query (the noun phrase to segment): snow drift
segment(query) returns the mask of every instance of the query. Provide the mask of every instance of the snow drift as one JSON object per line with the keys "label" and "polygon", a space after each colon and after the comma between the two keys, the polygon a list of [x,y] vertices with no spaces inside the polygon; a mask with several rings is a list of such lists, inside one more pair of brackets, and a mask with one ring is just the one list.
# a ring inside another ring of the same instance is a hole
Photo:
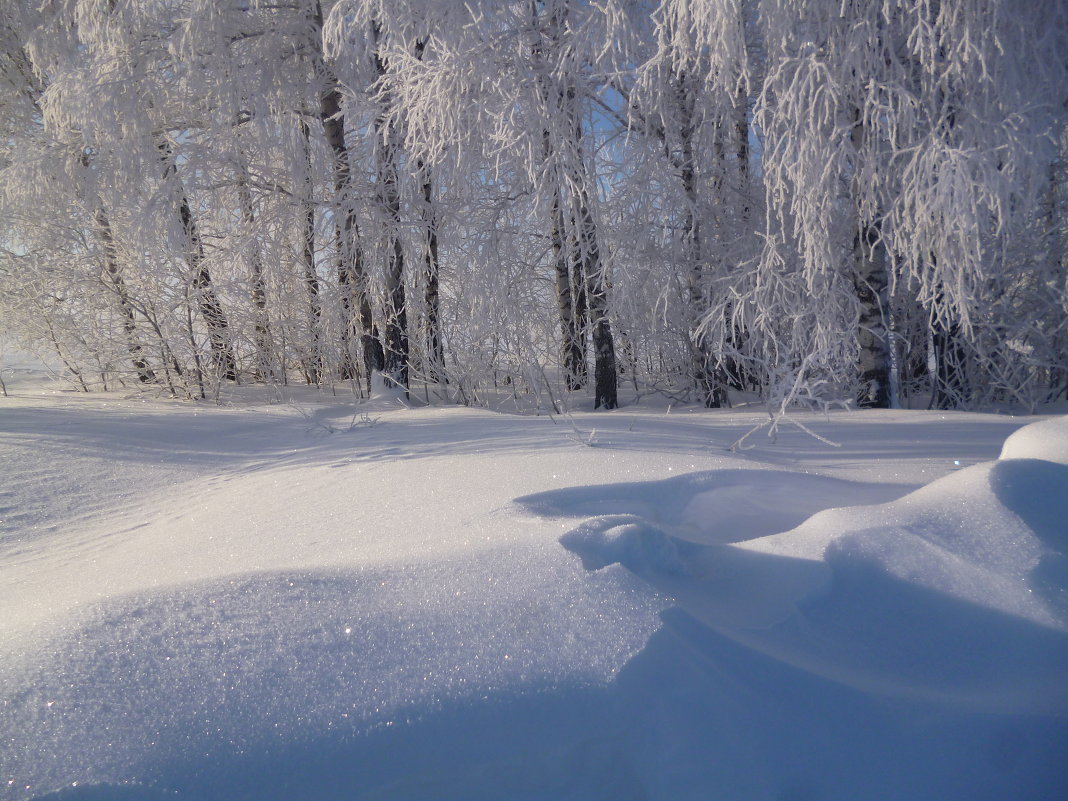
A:
{"label": "snow drift", "polygon": [[760,417],[634,413],[599,416],[596,447],[584,447],[553,421],[458,409],[362,408],[321,398],[302,407],[200,406],[16,390],[0,417],[4,512],[0,535],[0,797],[6,801],[453,799],[1053,799],[1068,792],[1063,756],[1068,746],[1066,572],[1067,423],[1064,417],[1027,426],[991,415],[849,414],[808,423],[845,444],[832,454],[801,437],[743,458],[707,446],[734,440]]}
{"label": "snow drift", "polygon": [[[744,535],[760,532],[761,523],[738,524],[765,500],[772,505],[761,522],[773,524],[783,518],[783,486],[805,494],[807,507],[845,490],[820,477],[742,474],[747,492],[737,497],[738,474],[729,472],[688,479],[690,496],[683,505],[667,486],[659,494],[667,509],[648,508],[646,518],[599,517],[561,538],[591,568],[620,562],[679,599],[681,607],[701,621],[751,647],[834,680],[891,695],[922,696],[992,711],[1042,713],[1068,717],[1068,446],[1068,418],[1035,423],[1008,438],[997,461],[967,467],[888,503],[823,509],[788,531],[750,539]],[[673,510],[704,507],[697,532],[679,533]],[[535,505],[567,504],[565,494],[557,493],[534,499]],[[869,497],[887,489],[865,485]]]}

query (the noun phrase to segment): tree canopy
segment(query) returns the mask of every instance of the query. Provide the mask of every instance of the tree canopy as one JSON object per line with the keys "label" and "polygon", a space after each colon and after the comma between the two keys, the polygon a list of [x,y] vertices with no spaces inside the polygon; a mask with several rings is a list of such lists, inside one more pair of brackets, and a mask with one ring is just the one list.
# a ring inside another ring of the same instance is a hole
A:
{"label": "tree canopy", "polygon": [[552,410],[587,395],[603,409],[652,392],[716,407],[753,394],[769,402],[891,406],[919,401],[950,409],[1009,402],[1030,408],[1068,393],[1068,6],[1046,0],[603,0],[293,0],[283,3],[248,0],[3,0],[0,35],[0,315],[8,335],[57,354],[84,390],[126,383],[201,398],[225,383],[347,382],[366,393],[373,377],[441,402],[485,403],[502,397]]}

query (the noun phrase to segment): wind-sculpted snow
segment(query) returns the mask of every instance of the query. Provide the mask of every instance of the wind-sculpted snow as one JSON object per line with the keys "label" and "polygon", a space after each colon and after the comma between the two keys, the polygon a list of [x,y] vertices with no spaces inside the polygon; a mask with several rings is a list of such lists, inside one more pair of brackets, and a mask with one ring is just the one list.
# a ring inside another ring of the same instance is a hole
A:
{"label": "wind-sculpted snow", "polygon": [[1035,459],[1068,465],[1068,428],[1063,417],[1058,417],[1032,424],[1016,431],[1006,439],[1002,447],[1000,456],[1000,460],[1023,459]]}
{"label": "wind-sculpted snow", "polygon": [[[656,482],[623,484],[552,491],[518,499],[519,503],[532,511],[549,516],[597,515],[561,538],[562,544],[580,556],[588,570],[619,562],[640,575],[665,573],[690,576],[708,550],[705,546],[728,543],[790,528],[819,510],[854,501],[874,502],[902,495],[907,490],[899,485],[863,483],[784,471],[746,470],[720,470],[702,473],[692,473]],[[596,514],[613,510],[615,514]]]}
{"label": "wind-sculpted snow", "polygon": [[125,398],[35,395],[19,387],[0,414],[0,456],[31,469],[0,474],[10,516],[0,551],[0,800],[7,801],[347,801],[370,799],[666,801],[898,798],[1038,799],[1068,796],[1065,603],[1065,465],[1050,460],[1060,423],[1022,430],[1003,445],[1008,458],[989,463],[1020,423],[1005,417],[898,412],[805,418],[805,425],[843,444],[835,450],[794,431],[740,456],[724,449],[762,419],[760,412],[685,413],[638,409],[563,421],[457,409],[403,410],[381,396],[359,407],[309,392],[300,405],[215,407]]}
{"label": "wind-sculpted snow", "polygon": [[0,765],[17,783],[45,787],[142,779],[199,798],[249,797],[254,787],[274,798],[285,797],[256,774],[278,758],[292,771],[318,747],[332,751],[332,769],[374,785],[403,773],[399,764],[369,765],[362,743],[383,741],[389,731],[443,715],[463,730],[472,708],[531,703],[522,699],[569,695],[593,703],[656,627],[655,611],[663,604],[621,571],[589,582],[571,562],[530,547],[403,568],[257,574],[118,599],[100,606],[78,631],[43,642],[38,659],[1,678],[0,729],[9,735],[0,747]]}
{"label": "wind-sculpted snow", "polygon": [[[740,477],[731,471],[658,485],[587,489],[586,504],[599,497],[628,497],[645,509],[628,517],[596,517],[561,538],[592,569],[619,562],[678,598],[680,606],[711,627],[776,658],[849,685],[896,696],[933,698],[975,709],[1068,717],[1068,573],[1065,555],[1068,550],[1068,452],[1061,450],[1068,417],[1027,427],[1009,439],[1000,461],[971,466],[888,503],[825,509],[790,530],[728,545],[697,546],[694,541],[723,542],[722,521],[735,518],[739,498],[717,510],[714,486],[737,487]],[[703,495],[704,531],[679,536],[677,511]],[[743,484],[741,508],[756,509],[775,477],[754,472]],[[535,497],[531,502],[542,509],[568,508],[578,497],[558,492]],[[751,534],[782,521],[783,510],[772,508],[763,523],[747,526]],[[809,485],[829,508],[832,485],[815,481]],[[663,509],[650,500],[664,498]]]}
{"label": "wind-sculpted snow", "polygon": [[802,522],[814,513],[832,506],[854,503],[875,503],[899,497],[909,489],[900,485],[856,482],[786,471],[742,470],[718,470],[713,472],[695,472],[652,483],[630,483],[593,487],[572,488],[521,498],[518,502],[541,515],[566,516],[627,513],[653,524],[675,537],[702,544],[725,543],[786,530]]}
{"label": "wind-sculpted snow", "polygon": [[[896,502],[873,507],[837,509],[818,514],[790,532],[753,541],[740,546],[758,552],[806,559],[855,560],[875,563],[892,576],[979,605],[1068,632],[1068,621],[1030,585],[1029,577],[1043,559],[1058,559],[1065,551],[1068,514],[1068,467],[1054,460],[1025,458],[1031,451],[1068,461],[1068,451],[1048,443],[1064,442],[1068,419],[1063,418],[1035,425],[1050,435],[1038,439],[1025,428],[1005,446],[1012,457],[977,465],[938,480]],[[1027,449],[1019,443],[1036,441],[1037,448]]]}

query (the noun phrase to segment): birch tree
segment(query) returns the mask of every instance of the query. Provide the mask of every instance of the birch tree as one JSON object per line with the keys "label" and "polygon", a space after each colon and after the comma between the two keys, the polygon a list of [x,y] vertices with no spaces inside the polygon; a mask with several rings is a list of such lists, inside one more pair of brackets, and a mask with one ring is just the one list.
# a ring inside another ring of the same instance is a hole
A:
{"label": "birch tree", "polygon": [[120,381],[203,395],[229,379],[265,381],[352,379],[367,387],[375,370],[395,385],[468,403],[510,402],[560,409],[589,390],[596,408],[616,407],[623,375],[635,400],[652,391],[714,407],[729,404],[728,387],[759,394],[776,408],[800,402],[889,406],[928,394],[932,406],[1037,405],[1068,390],[1068,286],[1065,241],[1068,8],[1040,0],[796,0],[521,0],[302,0],[281,4],[257,0],[72,0],[43,4],[6,0],[0,31],[0,279],[5,323],[57,351],[84,389]]}
{"label": "birch tree", "polygon": [[725,297],[712,298],[713,290],[725,296],[733,268],[728,262],[739,255],[738,242],[745,239],[748,172],[748,95],[749,73],[744,6],[738,2],[708,4],[677,0],[663,0],[657,3],[619,3],[613,15],[612,35],[627,45],[619,50],[612,86],[625,99],[628,128],[655,141],[681,192],[678,197],[682,244],[677,256],[685,289],[685,320],[692,374],[707,407],[727,406],[728,358],[726,354],[732,315]]}
{"label": "birch tree", "polygon": [[[84,237],[70,241],[71,245],[83,244],[87,254],[99,264],[100,285],[116,305],[121,321],[122,339],[139,382],[152,383],[157,376],[148,364],[139,317],[145,308],[134,298],[123,272],[128,262],[117,240],[104,201],[91,176],[92,151],[75,131],[59,142],[46,130],[44,100],[51,79],[73,39],[55,35],[54,19],[28,5],[7,3],[0,29],[0,72],[4,89],[0,99],[7,125],[3,138],[7,145],[0,160],[5,176],[2,204],[5,219],[23,219],[19,246],[43,255],[45,239],[57,241],[56,232],[65,225],[61,218],[42,217],[34,205],[51,206],[61,202],[75,220],[80,219]],[[5,255],[11,259],[9,279],[23,269],[15,252],[8,250]],[[61,181],[66,188],[64,201],[57,197],[46,199],[49,189]],[[16,285],[8,284],[9,302],[25,296]],[[55,325],[47,328],[55,349],[62,351]],[[55,302],[69,287],[56,286],[50,296]],[[70,354],[59,353],[68,366],[72,363]],[[81,261],[75,253],[69,253],[67,261]],[[45,276],[36,275],[34,279],[44,282]]]}

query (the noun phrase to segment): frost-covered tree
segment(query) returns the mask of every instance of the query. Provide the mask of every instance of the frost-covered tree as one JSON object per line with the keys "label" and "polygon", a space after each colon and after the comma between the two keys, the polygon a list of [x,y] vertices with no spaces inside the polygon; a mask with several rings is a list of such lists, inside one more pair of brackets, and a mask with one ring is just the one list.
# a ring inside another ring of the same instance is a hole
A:
{"label": "frost-covered tree", "polygon": [[[1025,274],[1018,253],[1048,170],[1054,121],[1063,115],[1065,9],[1057,4],[984,0],[957,3],[854,0],[833,3],[765,1],[760,8],[769,66],[756,119],[764,137],[763,165],[769,210],[768,244],[759,269],[764,285],[780,284],[788,317],[806,323],[783,337],[790,361],[809,359],[820,372],[839,378],[853,374],[864,406],[891,403],[893,350],[891,289],[922,307],[930,322],[930,358],[936,377],[935,402],[942,406],[964,402],[979,392],[966,386],[965,363],[969,351],[988,375],[996,357],[976,351],[983,327],[999,326],[996,298]],[[1031,313],[1044,317],[1052,308],[1032,308]],[[756,294],[758,306],[770,299]]]}
{"label": "frost-covered tree", "polygon": [[[226,160],[212,166],[212,171],[235,172],[240,206],[245,207],[244,185],[273,225],[299,230],[301,234],[274,240],[286,248],[274,258],[287,268],[274,275],[276,287],[301,286],[304,298],[278,298],[284,305],[303,305],[308,313],[290,321],[298,329],[285,339],[296,344],[305,377],[314,382],[321,379],[328,354],[334,354],[333,367],[342,378],[357,377],[357,353],[361,350],[374,368],[374,330],[363,272],[363,256],[357,208],[360,194],[351,163],[341,87],[323,53],[322,34],[324,12],[321,3],[309,0],[292,4],[194,2],[180,38],[182,66],[199,75],[211,129]],[[252,295],[261,311],[271,281],[254,277]],[[332,286],[337,305],[324,317],[324,289]],[[332,348],[326,348],[324,325],[337,331]],[[233,206],[234,197],[220,196],[214,200],[224,210]],[[332,229],[332,238],[317,236],[319,226]],[[246,183],[240,174],[251,166],[254,180]],[[319,275],[329,259],[334,263],[329,275]],[[242,166],[252,152],[256,157],[253,163]],[[261,246],[268,242],[260,225]]]}
{"label": "frost-covered tree", "polygon": [[919,0],[600,0],[295,0],[66,0],[47,4],[6,0],[1,24],[0,277],[5,325],[57,351],[84,387],[123,381],[202,395],[226,381],[350,380],[367,387],[375,370],[397,385],[472,404],[503,396],[552,408],[589,389],[596,407],[613,408],[623,379],[637,398],[652,391],[724,406],[729,388],[757,392],[776,407],[804,399],[886,407],[926,392],[941,407],[1012,401],[1030,406],[1066,391],[1068,329],[1065,244],[1068,9],[1040,0]]}
{"label": "frost-covered tree", "polygon": [[127,351],[136,378],[145,383],[155,380],[144,344],[151,315],[127,280],[132,261],[117,240],[102,187],[98,186],[94,151],[78,129],[51,130],[46,117],[55,77],[61,74],[78,42],[52,11],[21,3],[6,3],[0,26],[0,70],[2,74],[0,98],[5,126],[0,166],[5,178],[0,196],[6,244],[0,264],[6,318],[21,320],[22,334],[34,334],[46,340],[86,388],[87,370],[76,366],[87,357],[95,361],[98,374],[124,370],[117,364],[118,352]]}
{"label": "frost-covered tree", "polygon": [[[591,67],[603,44],[603,21],[595,7],[562,1],[515,4],[489,2],[470,4],[444,2],[422,6],[431,10],[402,22],[396,8],[407,4],[383,4],[379,14],[384,29],[397,28],[399,46],[392,49],[390,59],[397,66],[380,85],[380,97],[388,92],[402,110],[408,150],[416,163],[427,165],[458,158],[474,168],[466,180],[492,187],[502,175],[514,182],[510,191],[517,196],[535,196],[541,214],[556,294],[562,367],[568,388],[575,389],[586,383],[586,337],[592,338],[595,405],[613,409],[617,404],[617,376],[606,271],[596,210],[597,190],[591,160],[591,128],[588,117],[597,86],[591,84]],[[412,55],[421,38],[428,36],[418,64]],[[421,24],[428,33],[417,34]]]}
{"label": "frost-covered tree", "polygon": [[738,369],[727,353],[733,332],[729,285],[750,235],[748,220],[752,205],[749,189],[749,63],[745,6],[742,2],[697,3],[686,0],[661,0],[657,2],[617,2],[612,9],[610,35],[622,45],[615,52],[609,87],[621,97],[629,136],[619,183],[623,189],[631,163],[641,160],[639,136],[648,139],[664,172],[669,191],[661,202],[669,204],[679,235],[668,257],[677,265],[684,294],[683,326],[689,352],[690,369],[706,407],[727,405],[727,388]]}

